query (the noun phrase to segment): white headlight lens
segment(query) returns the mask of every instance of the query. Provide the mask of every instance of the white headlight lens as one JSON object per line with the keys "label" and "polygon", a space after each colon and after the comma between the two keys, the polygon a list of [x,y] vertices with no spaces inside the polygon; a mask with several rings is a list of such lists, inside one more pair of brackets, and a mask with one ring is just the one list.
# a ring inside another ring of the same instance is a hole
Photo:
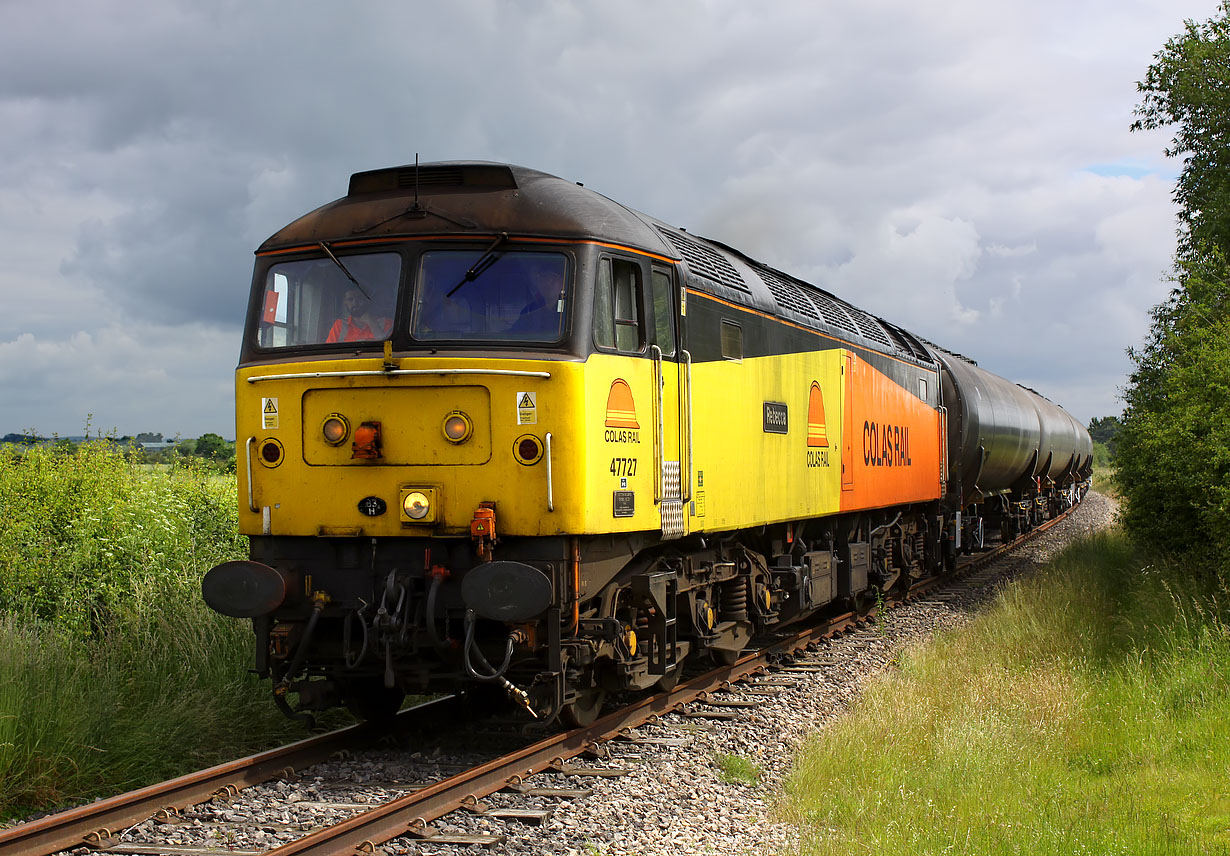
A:
{"label": "white headlight lens", "polygon": [[407,494],[403,501],[403,508],[408,517],[416,520],[420,520],[426,517],[430,511],[430,503],[428,498],[425,494],[416,491]]}

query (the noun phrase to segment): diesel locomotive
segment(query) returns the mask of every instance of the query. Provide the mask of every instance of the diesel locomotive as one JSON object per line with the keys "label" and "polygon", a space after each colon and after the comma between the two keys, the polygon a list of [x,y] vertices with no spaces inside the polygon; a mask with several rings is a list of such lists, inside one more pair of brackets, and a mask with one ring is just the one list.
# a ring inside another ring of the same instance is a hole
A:
{"label": "diesel locomotive", "polygon": [[1091,476],[1092,441],[1082,426],[1052,402],[796,277],[551,175],[513,165],[449,161],[356,173],[345,196],[293,221],[258,249],[236,384],[240,526],[250,540],[250,559],[212,568],[203,581],[203,597],[218,612],[253,622],[256,669],[272,680],[275,702],[294,718],[343,703],[366,719],[390,716],[406,694],[500,687],[531,716],[575,724],[593,720],[610,692],[672,685],[690,660],[733,661],[757,633],[861,602],[953,564],[958,554],[1024,531],[1080,500]]}

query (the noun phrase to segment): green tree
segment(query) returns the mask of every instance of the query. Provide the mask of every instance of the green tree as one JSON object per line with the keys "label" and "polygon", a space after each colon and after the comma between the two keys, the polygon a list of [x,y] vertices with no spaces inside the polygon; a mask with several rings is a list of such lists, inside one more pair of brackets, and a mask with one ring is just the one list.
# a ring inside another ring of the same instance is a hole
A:
{"label": "green tree", "polygon": [[1114,455],[1116,439],[1122,426],[1119,417],[1113,415],[1105,417],[1094,417],[1087,427],[1093,442],[1106,445],[1110,453]]}
{"label": "green tree", "polygon": [[1175,133],[1166,155],[1184,159],[1174,193],[1181,226],[1173,289],[1168,300],[1153,309],[1151,330],[1143,348],[1128,350],[1136,366],[1123,393],[1126,406],[1116,444],[1117,477],[1125,501],[1124,523],[1142,542],[1200,558],[1230,573],[1230,262],[1230,65],[1230,3],[1224,2],[1208,22],[1184,21],[1184,32],[1168,41],[1137,87],[1142,95],[1133,129],[1172,127]]}
{"label": "green tree", "polygon": [[196,441],[195,448],[195,455],[212,460],[225,459],[228,445],[221,436],[213,433],[202,434]]}
{"label": "green tree", "polygon": [[1180,260],[1171,297],[1153,310],[1153,326],[1143,348],[1128,351],[1136,365],[1125,392],[1124,424],[1117,438],[1116,466],[1126,503],[1123,521],[1143,541],[1180,553],[1194,553],[1230,569],[1230,547],[1230,267],[1221,251],[1210,248],[1199,257]]}
{"label": "green tree", "polygon": [[1167,156],[1184,158],[1173,196],[1180,209],[1180,255],[1187,256],[1199,253],[1200,244],[1212,244],[1230,255],[1230,3],[1222,2],[1217,15],[1205,22],[1184,21],[1184,31],[1168,41],[1137,86],[1142,98],[1132,130],[1174,127],[1174,135],[1166,151]]}

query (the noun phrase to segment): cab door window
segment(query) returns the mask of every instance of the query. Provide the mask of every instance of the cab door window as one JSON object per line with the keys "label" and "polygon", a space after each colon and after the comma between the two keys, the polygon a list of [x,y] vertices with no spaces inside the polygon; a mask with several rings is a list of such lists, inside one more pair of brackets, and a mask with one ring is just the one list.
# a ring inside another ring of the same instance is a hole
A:
{"label": "cab door window", "polygon": [[645,348],[645,334],[643,315],[643,288],[640,268],[637,264],[621,259],[604,257],[599,260],[595,290],[593,317],[595,342],[599,347],[627,353],[641,353]]}

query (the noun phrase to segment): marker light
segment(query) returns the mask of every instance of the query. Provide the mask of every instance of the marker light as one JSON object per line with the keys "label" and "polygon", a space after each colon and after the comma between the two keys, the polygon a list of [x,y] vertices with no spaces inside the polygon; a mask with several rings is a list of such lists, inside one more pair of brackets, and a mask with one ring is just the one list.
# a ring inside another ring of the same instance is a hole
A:
{"label": "marker light", "polygon": [[454,411],[445,418],[441,429],[447,441],[459,445],[469,439],[473,432],[473,425],[469,417],[461,411]]}
{"label": "marker light", "polygon": [[362,459],[373,460],[381,458],[381,422],[364,422],[354,431],[354,440],[352,444],[352,459]]}
{"label": "marker light", "polygon": [[526,434],[517,438],[514,442],[514,454],[518,463],[527,466],[535,464],[543,457],[543,447],[538,438],[530,434]]}
{"label": "marker light", "polygon": [[329,415],[322,424],[322,434],[326,443],[336,446],[340,445],[347,439],[350,429],[348,420],[340,414],[335,413]]}
{"label": "marker light", "polygon": [[278,466],[284,460],[284,451],[283,447],[279,441],[273,438],[267,438],[261,442],[259,449],[259,460],[262,465],[271,468]]}
{"label": "marker light", "polygon": [[430,511],[430,502],[428,498],[424,493],[417,491],[413,491],[406,494],[403,499],[403,508],[407,516],[414,520],[421,520],[427,517]]}

